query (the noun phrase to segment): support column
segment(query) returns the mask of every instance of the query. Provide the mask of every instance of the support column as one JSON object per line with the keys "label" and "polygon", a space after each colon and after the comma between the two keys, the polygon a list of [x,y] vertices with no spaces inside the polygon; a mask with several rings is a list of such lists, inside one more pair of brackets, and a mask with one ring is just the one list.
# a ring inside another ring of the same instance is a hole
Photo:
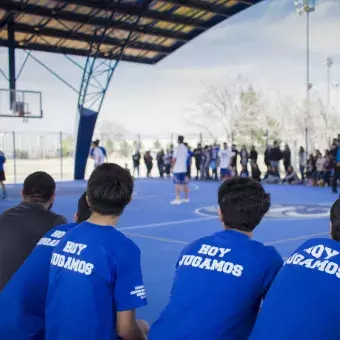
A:
{"label": "support column", "polygon": [[13,18],[12,15],[9,19],[7,27],[8,31],[8,50],[9,72],[9,82],[10,96],[9,101],[10,99],[10,110],[14,109],[12,106],[15,101],[16,97],[15,98],[16,82],[16,70],[15,59],[16,61],[15,54],[15,27]]}
{"label": "support column", "polygon": [[79,180],[84,179],[85,175],[86,165],[89,154],[89,152],[98,114],[98,112],[88,109],[81,107],[79,107],[78,129],[75,153],[75,164],[74,179]]}

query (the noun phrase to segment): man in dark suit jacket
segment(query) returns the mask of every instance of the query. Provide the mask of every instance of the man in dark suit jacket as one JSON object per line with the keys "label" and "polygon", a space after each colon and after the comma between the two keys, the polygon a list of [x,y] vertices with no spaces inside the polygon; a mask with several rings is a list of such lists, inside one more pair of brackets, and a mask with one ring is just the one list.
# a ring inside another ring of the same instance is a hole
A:
{"label": "man in dark suit jacket", "polygon": [[55,198],[55,182],[51,176],[44,172],[35,172],[26,178],[23,186],[22,195],[22,202],[18,205],[4,212],[0,216],[0,292],[20,266],[21,266],[43,235],[55,226],[67,223],[65,218],[50,211],[53,205]]}

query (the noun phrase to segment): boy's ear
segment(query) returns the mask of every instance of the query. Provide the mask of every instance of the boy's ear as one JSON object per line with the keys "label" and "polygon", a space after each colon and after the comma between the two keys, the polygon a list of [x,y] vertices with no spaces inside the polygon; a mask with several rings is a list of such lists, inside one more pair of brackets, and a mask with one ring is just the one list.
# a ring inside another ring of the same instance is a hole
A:
{"label": "boy's ear", "polygon": [[77,223],[78,219],[78,215],[77,211],[74,215],[74,222]]}
{"label": "boy's ear", "polygon": [[219,207],[218,212],[219,219],[223,224],[223,215],[221,210]]}

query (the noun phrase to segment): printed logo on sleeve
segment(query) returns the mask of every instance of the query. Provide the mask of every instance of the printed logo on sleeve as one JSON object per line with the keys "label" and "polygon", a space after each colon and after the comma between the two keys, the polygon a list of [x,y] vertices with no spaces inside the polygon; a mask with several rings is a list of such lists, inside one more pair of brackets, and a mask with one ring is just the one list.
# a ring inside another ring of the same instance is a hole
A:
{"label": "printed logo on sleeve", "polygon": [[144,285],[139,285],[141,286],[136,286],[133,291],[130,292],[130,295],[135,295],[141,299],[145,299],[146,297],[146,293]]}

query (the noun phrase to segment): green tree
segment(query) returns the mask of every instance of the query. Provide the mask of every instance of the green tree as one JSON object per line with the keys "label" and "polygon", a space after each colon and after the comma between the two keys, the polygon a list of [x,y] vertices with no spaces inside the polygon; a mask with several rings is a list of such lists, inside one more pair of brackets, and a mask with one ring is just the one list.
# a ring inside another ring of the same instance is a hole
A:
{"label": "green tree", "polygon": [[63,157],[67,157],[71,155],[74,149],[74,140],[73,136],[69,135],[69,136],[62,140],[62,153]]}
{"label": "green tree", "polygon": [[131,150],[129,143],[125,140],[122,140],[120,143],[119,148],[120,154],[125,157],[126,157],[130,156]]}
{"label": "green tree", "polygon": [[159,150],[163,147],[162,146],[159,140],[155,140],[157,141],[154,141],[153,146],[153,147],[155,150]]}
{"label": "green tree", "polygon": [[105,147],[107,151],[109,154],[113,152],[114,152],[114,144],[112,140],[109,139],[105,141]]}

